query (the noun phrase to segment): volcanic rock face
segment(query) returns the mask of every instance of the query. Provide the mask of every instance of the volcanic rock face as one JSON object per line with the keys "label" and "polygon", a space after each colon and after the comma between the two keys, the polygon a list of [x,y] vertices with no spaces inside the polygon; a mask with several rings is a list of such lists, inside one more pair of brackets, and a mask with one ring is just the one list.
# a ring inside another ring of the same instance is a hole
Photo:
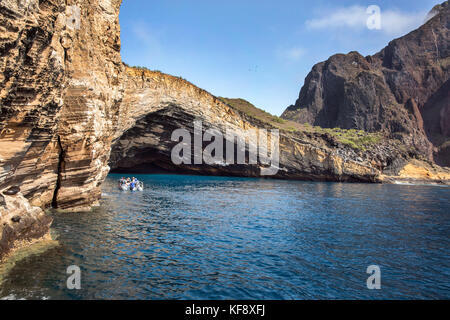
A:
{"label": "volcanic rock face", "polygon": [[[2,71],[0,75],[0,188],[6,195],[11,186],[17,186],[21,192],[4,196],[0,209],[0,255],[15,245],[14,241],[43,236],[47,233],[50,223],[40,208],[31,206],[51,202],[57,175],[56,168],[58,153],[55,144],[54,135],[57,129],[57,118],[61,109],[65,70],[64,57],[64,49],[60,42],[60,35],[64,27],[59,7],[49,2],[39,8],[38,0],[25,3],[21,1],[1,1],[0,8],[1,39],[0,46],[0,63]],[[23,220],[32,221],[24,228],[11,220],[11,213],[21,215]]]}
{"label": "volcanic rock face", "polygon": [[64,103],[61,111],[56,134],[58,140],[59,160],[59,178],[53,200],[54,206],[61,209],[77,210],[90,207],[92,203],[99,199],[101,194],[100,186],[109,171],[107,164],[113,135],[116,129],[119,113],[119,107],[123,93],[122,75],[123,69],[120,53],[120,30],[118,17],[121,0],[99,0],[95,1],[80,1],[69,4],[81,11],[79,25],[75,29],[72,36],[63,35],[62,41],[65,47],[65,54],[67,79],[63,99]]}
{"label": "volcanic rock face", "polygon": [[449,151],[444,142],[449,141],[450,93],[450,6],[448,1],[432,10],[434,17],[418,29],[401,38],[392,41],[385,49],[373,56],[363,57],[358,52],[352,52],[346,55],[340,54],[333,56],[328,60],[315,65],[306,79],[298,100],[283,113],[282,118],[329,128],[360,129],[371,132],[380,131],[390,133],[391,137],[400,139],[403,143],[414,147],[431,160],[434,158],[440,164],[450,166],[450,158],[443,155]]}
{"label": "volcanic rock face", "polygon": [[[134,172],[139,168],[149,173],[149,167],[178,172],[190,172],[188,173],[260,177],[261,173],[259,165],[205,165],[174,165],[171,160],[171,150],[177,142],[171,141],[171,134],[176,129],[185,128],[193,135],[193,124],[196,119],[203,121],[203,129],[214,128],[225,134],[229,128],[236,133],[251,129],[272,129],[267,123],[263,123],[240,112],[203,90],[182,79],[160,73],[143,69],[127,68],[126,87],[123,102],[120,108],[119,129],[116,133],[111,155],[110,164],[112,168],[121,171],[127,170]],[[337,181],[359,181],[374,182],[381,173],[381,169],[386,167],[396,158],[408,157],[391,146],[386,145],[378,151],[376,155],[368,153],[362,158],[351,148],[339,144],[331,136],[316,134],[291,133],[282,131],[280,135],[280,158],[279,169],[275,177],[280,178]],[[249,144],[256,144],[254,140]]]}
{"label": "volcanic rock face", "polygon": [[[230,106],[207,92],[180,78],[144,69],[127,67],[125,77],[125,90],[119,113],[119,124],[114,136],[110,160],[110,167],[118,172],[145,173],[159,170],[183,173],[253,177],[262,177],[261,164],[251,165],[228,164],[224,161],[212,164],[189,164],[175,165],[171,158],[173,148],[179,141],[172,141],[172,133],[178,129],[185,129],[194,137],[194,121],[198,120],[202,121],[203,131],[212,128],[224,134],[230,130],[242,138],[248,130],[269,130],[274,129],[271,124],[256,119]],[[380,182],[413,181],[450,183],[450,171],[418,161],[410,165],[411,154],[399,141],[384,139],[361,150],[356,150],[349,146],[341,143],[336,137],[326,132],[291,131],[279,130],[279,162],[276,174],[269,178],[294,179],[324,181]],[[250,138],[246,147],[247,159],[249,149],[258,143]],[[203,143],[202,148],[207,147],[208,143]],[[224,148],[224,157],[228,150]],[[228,140],[222,144],[227,145]]]}
{"label": "volcanic rock face", "polygon": [[[120,75],[123,68],[120,57],[120,39],[118,17],[120,0],[73,1],[69,0],[38,1],[2,0],[0,6],[0,191],[3,195],[0,202],[0,256],[14,246],[15,241],[28,240],[44,236],[48,231],[51,219],[46,216],[42,209],[52,205],[62,209],[89,207],[100,195],[99,186],[108,172],[107,161],[109,154],[112,133],[118,121],[118,106],[122,95]],[[15,186],[21,191],[7,196],[11,186]],[[21,216],[20,222],[13,222],[10,214]]]}

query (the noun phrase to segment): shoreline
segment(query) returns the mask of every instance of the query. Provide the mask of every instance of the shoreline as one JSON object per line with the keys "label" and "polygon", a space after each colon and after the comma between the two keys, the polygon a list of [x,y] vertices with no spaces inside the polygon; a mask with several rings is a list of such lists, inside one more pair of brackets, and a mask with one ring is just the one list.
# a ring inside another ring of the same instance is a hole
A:
{"label": "shoreline", "polygon": [[242,179],[249,179],[283,181],[313,182],[326,183],[343,183],[356,184],[361,183],[361,184],[400,185],[436,186],[450,186],[450,179],[429,179],[398,176],[380,175],[373,181],[360,180],[362,181],[344,180],[340,181],[336,180],[326,179],[322,180],[318,179],[305,179],[291,178],[287,176],[277,176],[273,177],[263,176],[248,176],[226,175],[213,175],[203,174],[187,173],[165,172],[159,172],[155,173],[151,172],[147,173],[135,171],[137,172],[129,172],[112,172],[108,175],[125,176],[129,175],[136,176],[142,175],[147,176],[151,175],[156,176],[187,176],[198,177],[219,178]]}

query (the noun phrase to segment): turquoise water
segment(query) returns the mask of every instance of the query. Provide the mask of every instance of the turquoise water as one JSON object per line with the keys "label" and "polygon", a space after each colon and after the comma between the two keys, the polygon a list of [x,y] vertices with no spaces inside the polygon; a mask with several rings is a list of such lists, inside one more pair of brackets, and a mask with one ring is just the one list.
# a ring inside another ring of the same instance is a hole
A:
{"label": "turquoise water", "polygon": [[[164,175],[138,175],[147,187],[143,193],[122,192],[117,189],[117,175],[110,175],[104,186],[101,207],[89,213],[55,214],[54,230],[59,234],[60,246],[22,260],[9,273],[0,288],[0,297],[35,299],[351,299],[450,299],[450,189],[446,187],[325,183],[299,182],[255,179]],[[77,264],[81,269],[81,290],[68,290],[66,268]],[[381,269],[381,290],[367,290],[368,265],[378,265]]]}

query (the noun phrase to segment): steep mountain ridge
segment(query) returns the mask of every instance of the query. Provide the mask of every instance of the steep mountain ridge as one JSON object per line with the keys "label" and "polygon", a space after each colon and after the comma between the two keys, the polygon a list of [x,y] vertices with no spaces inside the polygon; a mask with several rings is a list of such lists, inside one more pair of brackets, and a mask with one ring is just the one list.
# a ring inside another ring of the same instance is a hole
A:
{"label": "steep mountain ridge", "polygon": [[334,55],[324,62],[318,63],[308,75],[302,88],[297,102],[283,113],[281,118],[328,128],[360,129],[370,132],[382,131],[387,133],[393,138],[399,139],[406,145],[414,147],[423,155],[439,164],[450,166],[450,157],[448,157],[450,121],[450,5],[447,1],[432,10],[432,18],[419,28],[400,38],[391,41],[387,47],[373,56],[363,57],[357,52]]}

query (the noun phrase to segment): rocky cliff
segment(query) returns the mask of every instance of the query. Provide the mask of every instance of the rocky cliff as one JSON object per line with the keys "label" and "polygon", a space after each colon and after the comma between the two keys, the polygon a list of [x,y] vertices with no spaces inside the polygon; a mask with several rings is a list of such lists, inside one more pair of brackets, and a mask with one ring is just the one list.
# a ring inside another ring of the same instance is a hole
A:
{"label": "rocky cliff", "polygon": [[[397,140],[381,135],[352,130],[332,130],[308,127],[291,128],[287,122],[282,124],[272,119],[280,120],[252,106],[251,112],[244,112],[245,108],[233,105],[234,100],[246,105],[242,100],[218,98],[192,84],[184,79],[140,68],[126,67],[124,98],[120,107],[119,125],[114,137],[110,161],[111,168],[119,172],[144,172],[165,171],[211,175],[222,175],[256,177],[261,177],[262,164],[252,165],[228,164],[224,163],[195,165],[174,165],[171,159],[171,151],[178,142],[171,139],[172,132],[179,128],[187,128],[192,138],[194,134],[193,124],[196,119],[203,121],[203,132],[210,127],[225,133],[229,129],[239,133],[251,129],[279,130],[280,142],[278,171],[272,178],[324,181],[385,182],[405,181],[411,178],[403,170],[417,154]],[[450,182],[450,170],[446,170],[417,161],[414,165],[426,168],[430,174],[421,176],[420,181]],[[250,147],[258,143],[250,139],[246,147],[247,157]],[[237,150],[236,141],[227,139],[224,146],[230,141]]]}
{"label": "rocky cliff", "polygon": [[401,38],[394,40],[380,52],[372,56],[364,57],[357,52],[334,55],[326,61],[315,65],[306,79],[296,103],[285,111],[282,118],[329,128],[361,129],[370,132],[382,131],[402,141],[405,145],[414,147],[424,156],[442,165],[450,166],[450,78],[450,5],[447,1],[431,10],[434,17],[418,29]]}
{"label": "rocky cliff", "polygon": [[[261,175],[261,165],[243,165],[218,163],[217,165],[174,165],[171,160],[171,150],[177,142],[171,140],[171,133],[178,128],[187,128],[193,137],[194,131],[193,124],[196,119],[202,120],[204,129],[213,128],[225,133],[229,128],[236,133],[251,129],[276,129],[274,126],[243,113],[207,92],[180,78],[148,70],[127,67],[124,98],[120,110],[119,129],[116,133],[111,155],[110,164],[114,170],[134,172],[139,169],[149,173],[153,169],[160,169],[178,172],[256,177]],[[376,181],[381,169],[391,163],[394,158],[398,158],[400,153],[387,143],[383,152],[379,152],[381,158],[363,159],[350,147],[341,144],[326,133],[280,131],[280,169],[274,177],[279,178],[337,181],[359,181],[372,182]],[[257,145],[256,141],[250,140],[249,145]],[[247,146],[247,153],[251,146]]]}
{"label": "rocky cliff", "polygon": [[42,209],[51,206],[75,210],[88,207],[100,197],[100,186],[109,169],[107,165],[112,133],[117,125],[119,104],[122,96],[122,82],[120,78],[123,67],[120,56],[120,36],[118,18],[120,1],[109,0],[79,1],[64,0],[38,1],[1,0],[0,8],[0,191],[0,256],[21,241],[28,241],[47,235],[51,221]]}
{"label": "rocky cliff", "polygon": [[[171,138],[172,131],[185,127],[191,134],[194,120],[201,120],[205,129],[212,128],[222,131],[230,129],[237,133],[250,129],[277,129],[276,121],[265,121],[252,116],[182,79],[157,72],[124,66],[120,57],[120,31],[118,17],[121,0],[96,0],[90,1],[72,0],[2,0],[0,4],[0,259],[17,246],[48,236],[51,220],[43,211],[48,208],[76,211],[87,210],[101,197],[100,187],[111,167],[116,170],[147,171],[151,169],[221,175],[260,176],[264,164],[236,165],[217,163],[206,165],[174,165],[171,160],[171,150],[175,143]],[[397,140],[358,131],[331,131],[326,129],[282,126],[280,130],[280,162],[276,178],[339,181],[377,182],[416,179],[443,182],[450,181],[449,171],[417,162],[408,166],[414,153]],[[250,137],[248,149],[257,143]]]}

